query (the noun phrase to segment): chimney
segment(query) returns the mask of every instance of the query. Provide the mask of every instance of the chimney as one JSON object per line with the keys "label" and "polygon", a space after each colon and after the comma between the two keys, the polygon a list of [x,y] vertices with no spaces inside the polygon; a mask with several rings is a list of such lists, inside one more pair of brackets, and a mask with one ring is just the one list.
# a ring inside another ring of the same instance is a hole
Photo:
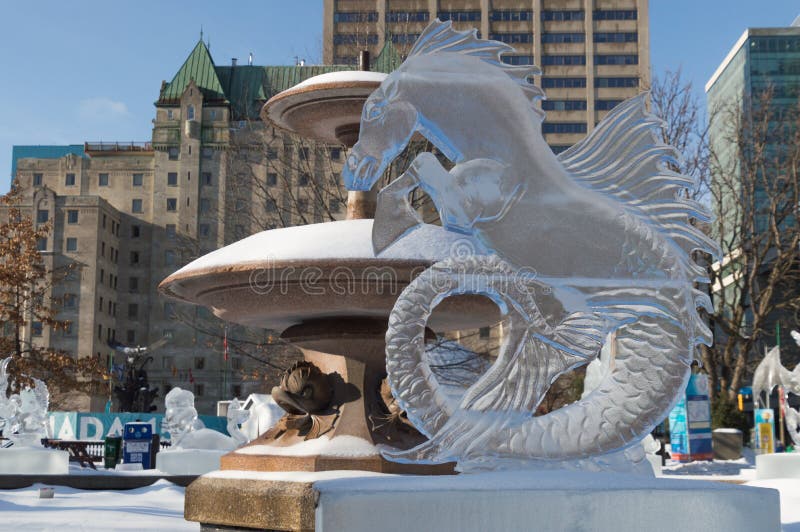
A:
{"label": "chimney", "polygon": [[236,68],[238,59],[236,58],[231,58],[231,66]]}
{"label": "chimney", "polygon": [[253,54],[251,51],[249,54],[248,65],[252,66],[253,64]]}
{"label": "chimney", "polygon": [[364,71],[370,71],[370,53],[366,50],[362,50],[359,54],[359,58],[358,62],[359,70]]}

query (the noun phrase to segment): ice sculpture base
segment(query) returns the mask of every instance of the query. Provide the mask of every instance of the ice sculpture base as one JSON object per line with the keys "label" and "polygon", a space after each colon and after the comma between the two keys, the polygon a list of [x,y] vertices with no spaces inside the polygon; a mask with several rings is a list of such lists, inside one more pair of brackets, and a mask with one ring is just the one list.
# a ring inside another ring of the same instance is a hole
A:
{"label": "ice sculpture base", "polygon": [[286,472],[219,471],[202,476],[187,488],[185,514],[188,520],[202,522],[204,530],[231,529],[264,529],[334,531],[413,530],[466,531],[504,530],[578,530],[611,531],[646,529],[650,531],[699,530],[780,530],[779,494],[775,490],[704,481],[663,479],[632,475],[562,471],[465,474],[454,476],[407,476],[351,471],[333,471],[312,473]]}
{"label": "ice sculpture base", "polygon": [[756,455],[755,459],[756,471],[756,479],[789,478],[800,479],[800,453],[794,452],[792,453],[781,453]]}
{"label": "ice sculpture base", "polygon": [[48,475],[65,475],[69,473],[69,452],[65,451],[35,447],[13,447],[0,450],[0,470],[3,474]]}
{"label": "ice sculpture base", "polygon": [[181,450],[173,450],[161,451],[156,456],[156,469],[166,474],[173,475],[201,475],[220,468],[220,460],[223,455],[230,452],[226,450],[206,449],[191,449]]}

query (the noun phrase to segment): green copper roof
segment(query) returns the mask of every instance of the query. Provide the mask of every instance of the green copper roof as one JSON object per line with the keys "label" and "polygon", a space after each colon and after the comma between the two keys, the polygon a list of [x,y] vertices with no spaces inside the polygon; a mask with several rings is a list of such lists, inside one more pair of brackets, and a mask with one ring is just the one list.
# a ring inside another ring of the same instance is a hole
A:
{"label": "green copper roof", "polygon": [[[215,66],[208,49],[202,41],[197,44],[170,83],[166,84],[161,93],[158,104],[177,104],[190,80],[194,79],[195,83],[203,92],[205,100],[223,101],[230,104],[234,121],[248,118],[257,119],[263,103],[276,94],[314,76],[335,71],[354,70],[352,65],[262,66],[245,65],[237,66]],[[371,70],[389,73],[399,66],[402,62],[400,55],[391,43],[387,42],[379,55],[373,62]]]}
{"label": "green copper roof", "polygon": [[403,59],[390,40],[386,40],[385,44],[371,66],[371,70],[378,72],[390,73],[400,66],[403,61]]}
{"label": "green copper roof", "polygon": [[194,80],[196,85],[201,89],[206,100],[225,100],[225,93],[219,79],[213,60],[205,43],[199,41],[170,83],[165,86],[160,95],[159,102],[178,101],[183,93],[190,80]]}

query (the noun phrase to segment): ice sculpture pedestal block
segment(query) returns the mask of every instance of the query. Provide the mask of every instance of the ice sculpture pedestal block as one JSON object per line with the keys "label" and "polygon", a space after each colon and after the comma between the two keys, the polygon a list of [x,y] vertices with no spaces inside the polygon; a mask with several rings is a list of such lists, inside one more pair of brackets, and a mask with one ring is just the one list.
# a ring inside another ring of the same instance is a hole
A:
{"label": "ice sculpture pedestal block", "polygon": [[65,475],[69,473],[69,452],[65,451],[35,447],[12,448],[0,449],[0,472],[5,475],[13,474],[28,475]]}
{"label": "ice sculpture pedestal block", "polygon": [[165,473],[171,475],[201,475],[219,469],[220,465],[220,458],[229,451],[225,450],[207,449],[189,449],[183,450],[180,449],[176,450],[168,450],[159,452],[156,456],[156,468]]}
{"label": "ice sculpture pedestal block", "polygon": [[800,479],[800,453],[794,452],[792,453],[780,453],[756,455],[755,459],[756,471],[756,479],[789,478]]}
{"label": "ice sculpture pedestal block", "polygon": [[[375,473],[335,471],[312,473],[221,471],[202,476],[186,490],[186,519],[202,522],[204,530],[216,530],[215,525],[230,527],[224,529],[264,529],[334,531],[393,531],[422,530],[454,531],[517,530],[578,530],[611,531],[646,529],[650,531],[701,530],[747,531],[780,529],[779,494],[775,490],[704,481],[662,479],[607,473],[555,471],[501,472],[452,476],[398,476]],[[219,488],[214,496],[204,488],[215,484]]]}

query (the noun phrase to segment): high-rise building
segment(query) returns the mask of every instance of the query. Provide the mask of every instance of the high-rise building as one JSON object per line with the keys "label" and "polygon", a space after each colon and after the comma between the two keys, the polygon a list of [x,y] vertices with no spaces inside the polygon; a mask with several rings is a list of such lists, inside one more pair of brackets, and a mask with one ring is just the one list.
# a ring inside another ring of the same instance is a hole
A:
{"label": "high-rise building", "polygon": [[545,90],[548,99],[541,104],[548,115],[542,129],[546,139],[555,152],[562,151],[584,137],[609,110],[622,101],[635,95],[649,87],[650,79],[648,1],[643,0],[324,0],[324,61],[329,64],[356,64],[359,50],[365,49],[376,55],[390,42],[402,58],[426,26],[434,19],[450,20],[458,30],[476,28],[482,37],[504,42],[516,48],[516,53],[505,55],[504,61],[518,65],[538,65],[543,74],[535,80]]}
{"label": "high-rise building", "polygon": [[[235,348],[237,338],[270,345],[270,333],[228,326],[229,358],[223,359],[223,325],[205,309],[169,300],[156,291],[160,281],[192,259],[257,232],[276,227],[344,218],[346,197],[337,177],[345,156],[340,146],[317,146],[263,125],[258,112],[269,97],[312,76],[352,66],[296,66],[216,65],[205,43],[198,42],[170,82],[163,82],[155,107],[152,140],[139,143],[94,143],[65,146],[15,146],[13,156],[14,183],[23,190],[22,210],[39,222],[53,221],[54,231],[41,250],[49,265],[78,264],[71,277],[54,285],[53,296],[66,296],[58,318],[72,322],[68,330],[55,332],[34,322],[25,327],[25,341],[83,356],[107,357],[115,352],[110,345],[147,346],[165,338],[169,341],[153,353],[154,359],[146,368],[150,383],[160,388],[159,407],[170,387],[179,386],[194,391],[200,413],[214,413],[215,401],[263,390],[265,384],[244,378],[255,368],[266,367]],[[86,397],[73,408],[95,411],[104,407],[107,397]],[[121,364],[123,357],[117,353],[114,363]],[[286,349],[276,345],[273,356]]]}

